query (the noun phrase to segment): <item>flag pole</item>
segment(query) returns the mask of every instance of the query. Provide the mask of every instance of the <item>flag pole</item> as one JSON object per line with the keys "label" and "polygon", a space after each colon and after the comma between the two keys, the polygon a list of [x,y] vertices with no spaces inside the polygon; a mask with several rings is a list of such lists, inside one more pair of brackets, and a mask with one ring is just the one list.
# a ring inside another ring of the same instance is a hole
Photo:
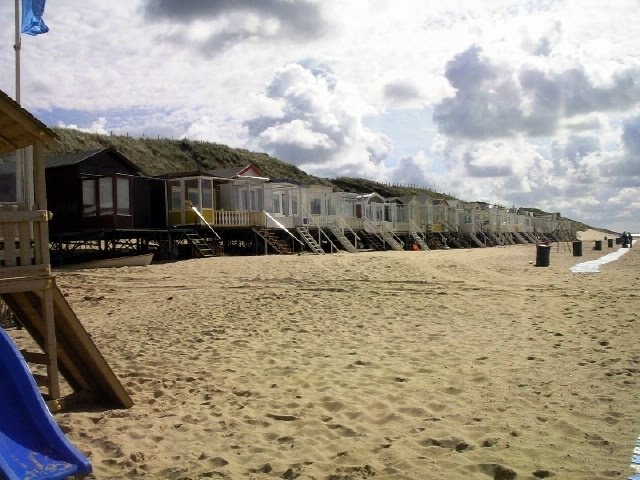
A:
{"label": "flag pole", "polygon": [[[19,0],[15,0],[15,41],[14,45],[15,55],[15,100],[18,105],[21,101],[20,94],[20,52],[21,48],[20,21],[20,9]],[[27,193],[25,188],[24,181],[28,177],[26,167],[27,157],[24,149],[18,149],[16,152],[16,201],[21,203],[26,201],[27,197]]]}
{"label": "flag pole", "polygon": [[16,83],[15,88],[16,90],[15,99],[18,104],[20,104],[20,52],[21,48],[20,25],[20,15],[19,0],[15,0],[15,42],[14,46],[15,54],[15,81]]}

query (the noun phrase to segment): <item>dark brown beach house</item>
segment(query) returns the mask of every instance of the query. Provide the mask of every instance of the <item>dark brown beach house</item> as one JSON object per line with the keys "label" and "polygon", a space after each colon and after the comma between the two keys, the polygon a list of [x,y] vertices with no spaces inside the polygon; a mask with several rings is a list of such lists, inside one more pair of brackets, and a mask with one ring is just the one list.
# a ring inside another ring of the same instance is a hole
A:
{"label": "dark brown beach house", "polygon": [[49,157],[46,161],[46,182],[48,205],[53,217],[50,223],[50,234],[75,233],[100,230],[166,228],[166,201],[164,180],[143,176],[139,168],[113,147]]}

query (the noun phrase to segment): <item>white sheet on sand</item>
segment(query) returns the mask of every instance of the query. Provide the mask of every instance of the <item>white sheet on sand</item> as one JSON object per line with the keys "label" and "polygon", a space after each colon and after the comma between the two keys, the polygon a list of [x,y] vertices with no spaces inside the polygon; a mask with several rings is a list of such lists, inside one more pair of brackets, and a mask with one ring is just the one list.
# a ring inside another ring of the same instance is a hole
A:
{"label": "white sheet on sand", "polygon": [[616,260],[626,253],[631,249],[628,248],[619,248],[618,250],[609,254],[603,256],[595,260],[580,263],[570,268],[570,271],[574,273],[599,273],[599,266]]}

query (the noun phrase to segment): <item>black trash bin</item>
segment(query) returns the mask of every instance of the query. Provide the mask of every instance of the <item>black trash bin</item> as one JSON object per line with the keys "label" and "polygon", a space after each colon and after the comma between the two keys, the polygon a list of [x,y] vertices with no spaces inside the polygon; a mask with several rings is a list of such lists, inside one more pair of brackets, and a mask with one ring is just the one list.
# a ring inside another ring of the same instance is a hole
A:
{"label": "black trash bin", "polygon": [[573,241],[573,256],[578,257],[582,256],[582,241],[576,240],[577,241]]}
{"label": "black trash bin", "polygon": [[548,267],[550,263],[550,253],[551,247],[550,245],[538,244],[536,250],[536,267]]}
{"label": "black trash bin", "polygon": [[595,243],[594,250],[602,250],[602,241],[600,240],[596,240]]}

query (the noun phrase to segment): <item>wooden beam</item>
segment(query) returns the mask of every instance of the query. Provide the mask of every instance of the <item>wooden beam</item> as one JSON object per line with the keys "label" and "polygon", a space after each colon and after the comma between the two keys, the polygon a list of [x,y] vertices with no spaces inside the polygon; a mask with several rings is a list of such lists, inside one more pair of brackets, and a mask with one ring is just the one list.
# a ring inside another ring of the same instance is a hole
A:
{"label": "wooden beam", "polygon": [[33,117],[30,113],[23,109],[16,102],[10,102],[0,97],[0,110],[21,126],[23,130],[30,133],[35,138],[46,137],[51,143],[55,138],[45,132],[46,126]]}
{"label": "wooden beam", "polygon": [[[3,294],[2,299],[9,307],[32,337],[43,351],[45,350],[45,330],[44,323],[40,317],[41,305],[41,299],[35,295],[35,290],[27,292]],[[76,390],[85,390],[89,389],[89,385],[85,380],[81,367],[70,357],[63,345],[59,345],[57,353],[59,362],[64,366],[64,375],[70,386]]]}
{"label": "wooden beam", "polygon": [[47,365],[49,358],[45,353],[28,351],[21,348],[20,352],[25,360],[26,362],[34,364],[43,365]]}
{"label": "wooden beam", "polygon": [[41,290],[45,288],[46,284],[50,277],[48,276],[42,276],[44,277],[20,278],[15,278],[17,277],[0,279],[0,293],[5,293],[24,292]]}
{"label": "wooden beam", "polygon": [[[33,144],[33,158],[35,203],[38,209],[47,211],[46,183],[45,172],[44,145],[42,141],[38,140]],[[36,237],[35,240],[36,252],[35,250],[36,263],[49,265],[50,261],[49,240],[48,222],[42,222],[34,225],[35,233]]]}
{"label": "wooden beam", "polygon": [[[9,267],[0,267],[0,280],[11,279],[26,277],[36,277],[49,276],[51,272],[49,264],[38,264],[36,265],[32,265]],[[0,293],[2,293],[4,286],[0,284]],[[16,290],[8,290],[12,292]]]}
{"label": "wooden beam", "polygon": [[48,212],[45,210],[18,211],[12,210],[0,210],[0,223],[10,223],[33,222],[39,222],[48,221]]}
{"label": "wooden beam", "polygon": [[60,390],[58,374],[56,329],[54,316],[53,295],[52,289],[53,287],[53,281],[51,280],[43,291],[41,307],[41,315],[45,322],[45,352],[48,358],[47,368],[48,384],[48,388],[51,399],[58,399],[60,396]]}

